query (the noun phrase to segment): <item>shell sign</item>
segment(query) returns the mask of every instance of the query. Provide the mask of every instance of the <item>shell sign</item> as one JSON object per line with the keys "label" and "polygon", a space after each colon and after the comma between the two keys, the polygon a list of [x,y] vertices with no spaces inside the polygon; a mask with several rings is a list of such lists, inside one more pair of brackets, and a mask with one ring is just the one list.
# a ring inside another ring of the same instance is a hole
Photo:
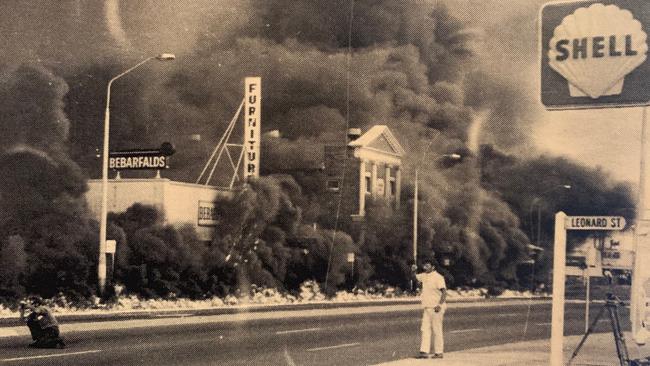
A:
{"label": "shell sign", "polygon": [[541,10],[541,102],[550,109],[588,108],[649,105],[650,100],[650,63],[647,56],[648,50],[648,33],[650,29],[650,2],[646,0],[620,0],[616,1],[595,1],[559,2],[546,4]]}

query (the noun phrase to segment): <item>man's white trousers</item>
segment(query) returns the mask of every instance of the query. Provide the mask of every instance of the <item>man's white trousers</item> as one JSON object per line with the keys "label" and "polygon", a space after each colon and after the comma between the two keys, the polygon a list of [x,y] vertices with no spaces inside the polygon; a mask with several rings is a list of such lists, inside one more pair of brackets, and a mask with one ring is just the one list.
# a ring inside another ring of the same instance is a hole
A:
{"label": "man's white trousers", "polygon": [[444,349],[443,330],[443,317],[445,310],[444,306],[440,311],[436,313],[433,308],[424,308],[421,325],[421,334],[422,332],[420,351],[423,352],[430,353],[431,347],[431,338],[433,332],[434,349],[434,353],[438,354],[442,354]]}

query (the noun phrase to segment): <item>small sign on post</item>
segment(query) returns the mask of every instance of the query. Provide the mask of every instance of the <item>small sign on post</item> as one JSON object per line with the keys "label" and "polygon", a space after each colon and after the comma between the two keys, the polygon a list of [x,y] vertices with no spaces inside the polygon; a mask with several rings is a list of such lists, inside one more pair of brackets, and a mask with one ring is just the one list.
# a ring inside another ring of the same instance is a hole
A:
{"label": "small sign on post", "polygon": [[106,253],[108,254],[112,254],[116,253],[116,244],[117,244],[116,240],[106,240]]}
{"label": "small sign on post", "polygon": [[349,263],[353,263],[355,260],[355,253],[351,252],[349,253],[347,253],[347,262]]}

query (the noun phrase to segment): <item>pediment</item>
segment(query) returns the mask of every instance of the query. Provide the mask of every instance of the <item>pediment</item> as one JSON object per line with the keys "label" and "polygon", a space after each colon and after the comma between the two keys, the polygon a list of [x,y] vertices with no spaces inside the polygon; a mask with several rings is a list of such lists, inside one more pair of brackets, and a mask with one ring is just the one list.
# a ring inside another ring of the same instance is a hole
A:
{"label": "pediment", "polygon": [[386,153],[391,155],[402,156],[406,153],[388,127],[383,125],[379,125],[371,128],[371,129],[356,140],[352,141],[349,145],[355,147],[366,148]]}

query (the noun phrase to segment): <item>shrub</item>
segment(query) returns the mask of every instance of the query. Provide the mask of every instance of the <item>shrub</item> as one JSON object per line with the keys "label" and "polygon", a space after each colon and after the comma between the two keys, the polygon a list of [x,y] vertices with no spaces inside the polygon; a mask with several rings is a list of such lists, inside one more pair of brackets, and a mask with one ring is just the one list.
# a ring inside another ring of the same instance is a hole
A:
{"label": "shrub", "polygon": [[117,261],[115,280],[124,284],[128,292],[138,294],[148,298],[168,297],[173,295],[181,297],[198,298],[204,296],[207,277],[202,261],[206,250],[205,246],[199,242],[193,229],[187,227],[178,228],[168,225],[162,225],[162,215],[158,210],[150,206],[136,204],[123,213],[114,216],[115,224],[123,229],[126,237],[126,248],[117,253],[123,257]]}

